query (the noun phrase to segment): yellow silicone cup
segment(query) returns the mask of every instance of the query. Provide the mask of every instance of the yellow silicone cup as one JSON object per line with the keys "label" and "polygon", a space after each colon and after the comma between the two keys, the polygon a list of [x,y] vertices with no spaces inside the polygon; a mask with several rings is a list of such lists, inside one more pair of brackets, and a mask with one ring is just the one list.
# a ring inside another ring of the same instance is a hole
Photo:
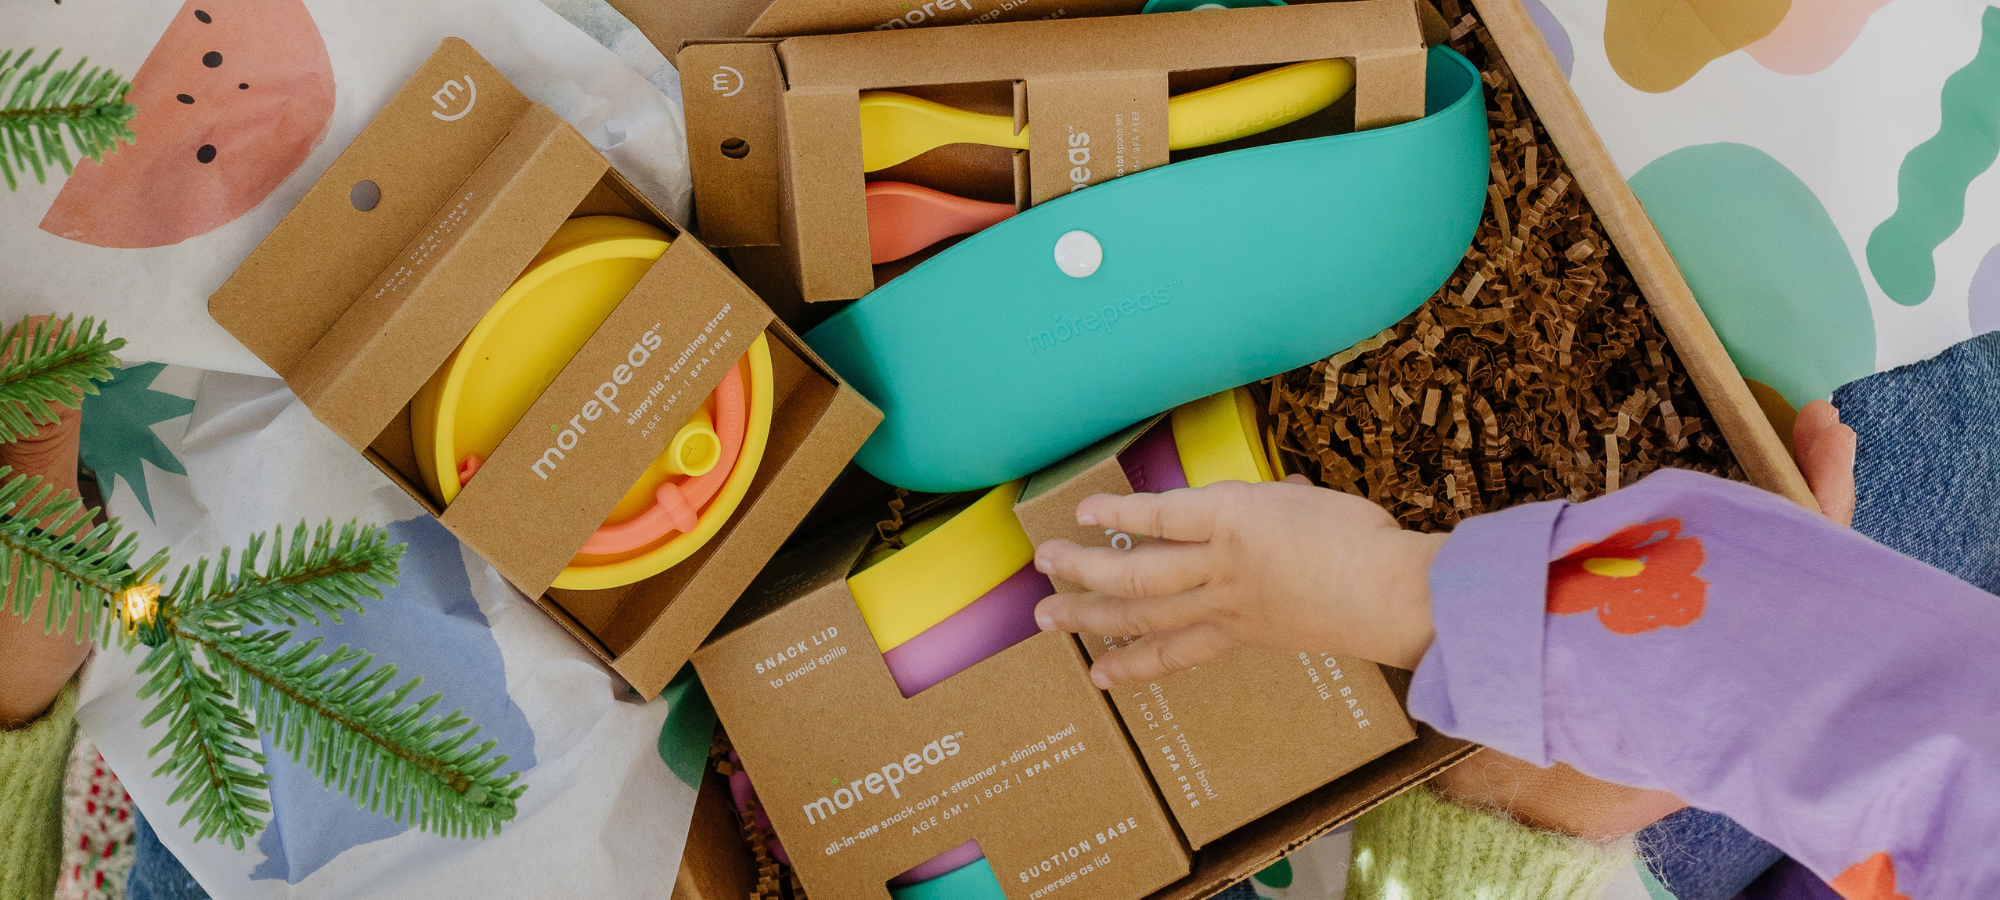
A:
{"label": "yellow silicone cup", "polygon": [[1175,408],[1168,416],[1186,480],[1190,487],[1199,487],[1216,482],[1234,480],[1254,483],[1275,480],[1271,456],[1268,452],[1257,421],[1255,401],[1246,387],[1238,387],[1195,400]]}
{"label": "yellow silicone cup", "polygon": [[412,401],[413,437],[419,468],[429,490],[439,503],[450,504],[462,487],[458,466],[468,455],[486,459],[611,312],[666,249],[670,236],[649,224],[621,217],[593,216],[567,220]]}
{"label": "yellow silicone cup", "polygon": [[772,362],[767,335],[758,334],[745,357],[749,360],[749,388],[748,421],[743,445],[723,486],[699,515],[695,530],[673,536],[661,544],[626,553],[599,557],[580,555],[553,581],[554,588],[590,590],[618,587],[648,578],[682,562],[713,538],[741,504],[759,467],[768,442],[775,401]]}
{"label": "yellow silicone cup", "polygon": [[849,576],[847,583],[880,651],[887,652],[931,628],[986,594],[1032,561],[1035,551],[1012,509],[1026,479],[1021,479],[996,487],[962,511],[933,527],[927,522],[909,530],[921,536]]}

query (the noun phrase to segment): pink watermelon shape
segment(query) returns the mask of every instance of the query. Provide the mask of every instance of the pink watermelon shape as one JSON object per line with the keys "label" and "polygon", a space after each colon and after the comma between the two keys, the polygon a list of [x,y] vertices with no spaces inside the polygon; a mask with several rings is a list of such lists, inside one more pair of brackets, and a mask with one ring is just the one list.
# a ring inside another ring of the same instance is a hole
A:
{"label": "pink watermelon shape", "polygon": [[326,134],[335,103],[335,84],[324,40],[301,0],[188,0],[135,75],[128,101],[138,108],[131,125],[137,142],[107,155],[101,164],[83,160],[60,192],[39,227],[61,237],[101,247],[140,248],[171,245],[226,225],[259,204],[305,160]]}

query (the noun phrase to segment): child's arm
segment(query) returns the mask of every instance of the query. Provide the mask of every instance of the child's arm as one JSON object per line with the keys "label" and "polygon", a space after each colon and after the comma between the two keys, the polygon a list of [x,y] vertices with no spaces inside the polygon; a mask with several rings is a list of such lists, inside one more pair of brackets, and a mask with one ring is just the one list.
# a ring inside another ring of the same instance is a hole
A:
{"label": "child's arm", "polygon": [[[1425,646],[1411,697],[1412,712],[1444,730],[1542,765],[1560,759],[1593,776],[1672,792],[1699,806],[1725,811],[1860,899],[1894,873],[1900,893],[1916,900],[2000,895],[2000,867],[1989,847],[2000,830],[2000,601],[1755,489],[1689,473],[1661,473],[1621,493],[1585,504],[1543,503],[1470,520],[1440,548],[1389,535],[1377,510],[1290,494],[1312,488],[1268,484],[1087,501],[1080,512],[1107,527],[1143,533],[1154,527],[1197,545],[1160,544],[1148,554],[1101,553],[1050,541],[1037,559],[1072,582],[1155,598],[1133,601],[1109,593],[1052,597],[1039,612],[1049,625],[1108,633],[1152,632],[1153,649],[1101,660],[1103,678],[1151,678],[1240,644],[1323,649],[1409,665],[1412,646]],[[1287,531],[1307,531],[1324,552],[1303,552]]]}
{"label": "child's arm", "polygon": [[[1657,474],[1629,490],[1584,505],[1541,504],[1467,521],[1430,569],[1436,635],[1411,690],[1411,711],[1432,724],[1540,765],[1561,759],[1598,778],[1671,791],[1697,806],[1724,811],[1857,898],[1894,896],[1862,886],[1888,887],[1916,899],[2000,896],[2000,863],[1991,852],[2000,820],[2000,600],[1754,489],[1690,473]],[[1518,560],[1539,556],[1551,564],[1523,567]]]}

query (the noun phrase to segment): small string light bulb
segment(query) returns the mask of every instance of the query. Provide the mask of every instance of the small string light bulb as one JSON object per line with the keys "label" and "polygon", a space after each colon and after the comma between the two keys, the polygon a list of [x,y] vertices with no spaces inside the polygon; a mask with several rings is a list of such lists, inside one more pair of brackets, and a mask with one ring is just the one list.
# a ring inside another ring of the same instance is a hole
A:
{"label": "small string light bulb", "polygon": [[128,634],[135,634],[142,625],[151,625],[159,613],[159,598],[162,591],[160,583],[151,581],[126,588],[120,592],[117,602],[118,609]]}

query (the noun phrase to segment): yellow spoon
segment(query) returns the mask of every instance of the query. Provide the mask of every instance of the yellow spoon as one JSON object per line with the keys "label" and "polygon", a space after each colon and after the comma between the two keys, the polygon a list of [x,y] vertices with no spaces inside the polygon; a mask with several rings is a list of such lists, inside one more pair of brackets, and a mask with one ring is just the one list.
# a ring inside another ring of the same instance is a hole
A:
{"label": "yellow spoon", "polygon": [[[1179,150],[1224,142],[1294,122],[1327,107],[1353,87],[1353,68],[1347,61],[1338,59],[1298,63],[1168,99],[1168,149]],[[868,90],[859,96],[864,170],[871,172],[893,166],[942,145],[972,143],[1027,150],[1030,129],[1014,133],[1012,117],[969,112],[896,92]]]}

